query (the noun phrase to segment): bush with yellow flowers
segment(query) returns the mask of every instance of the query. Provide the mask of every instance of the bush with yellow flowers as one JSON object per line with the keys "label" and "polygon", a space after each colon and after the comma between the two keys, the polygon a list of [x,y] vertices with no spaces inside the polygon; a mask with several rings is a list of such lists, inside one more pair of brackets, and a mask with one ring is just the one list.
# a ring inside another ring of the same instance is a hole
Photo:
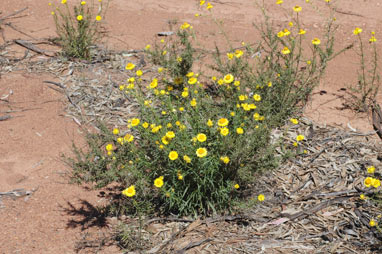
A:
{"label": "bush with yellow flowers", "polygon": [[56,26],[56,31],[58,36],[57,43],[62,46],[62,54],[67,57],[84,59],[89,60],[91,59],[91,48],[100,37],[100,28],[101,22],[104,17],[108,3],[104,4],[102,0],[98,0],[98,4],[94,4],[94,0],[90,2],[84,1],[78,1],[78,4],[73,6],[73,10],[69,5],[68,0],[61,0],[59,4],[49,3],[49,5],[53,8],[51,12]]}
{"label": "bush with yellow flowers", "polygon": [[[270,144],[270,134],[272,129],[281,125],[302,105],[322,76],[328,61],[336,55],[333,51],[334,30],[333,19],[328,22],[324,39],[313,38],[309,40],[310,52],[304,53],[302,48],[306,33],[298,17],[301,7],[295,5],[292,20],[283,31],[275,31],[264,10],[265,25],[257,28],[262,36],[255,49],[246,45],[240,49],[232,49],[225,55],[218,48],[214,56],[216,61],[212,68],[218,75],[210,77],[192,71],[196,53],[192,46],[192,26],[186,22],[181,25],[172,44],[163,40],[159,46],[145,46],[153,62],[160,66],[156,75],[144,77],[148,82],[142,80],[143,72],[133,63],[129,63],[124,67],[129,75],[126,84],[120,86],[121,93],[129,100],[139,105],[136,116],[129,119],[128,124],[125,128],[110,130],[104,126],[101,133],[90,135],[88,139],[91,152],[83,153],[77,150],[77,160],[73,160],[74,178],[80,181],[95,182],[99,188],[113,183],[119,183],[127,207],[145,206],[148,213],[154,208],[165,213],[174,213],[182,215],[210,214],[219,211],[229,210],[241,191],[246,188],[254,180],[253,176],[261,169],[276,167],[275,150],[276,143]],[[299,135],[297,141],[301,141],[305,138]]]}

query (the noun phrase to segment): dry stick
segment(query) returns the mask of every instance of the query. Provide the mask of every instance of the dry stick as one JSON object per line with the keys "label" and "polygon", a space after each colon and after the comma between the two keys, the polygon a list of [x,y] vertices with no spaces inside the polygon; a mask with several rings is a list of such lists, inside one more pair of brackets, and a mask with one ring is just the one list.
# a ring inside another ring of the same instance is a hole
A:
{"label": "dry stick", "polygon": [[8,18],[16,15],[28,9],[28,7],[26,7],[22,9],[8,15],[2,18],[0,18],[0,23],[4,20]]}
{"label": "dry stick", "polygon": [[212,238],[208,238],[197,242],[191,242],[186,246],[182,249],[177,251],[176,254],[184,254],[186,250],[188,250],[195,247],[199,246],[207,242],[213,241],[213,239]]}
{"label": "dry stick", "polygon": [[48,51],[43,50],[35,46],[31,43],[27,41],[23,40],[14,40],[15,43],[37,53],[41,54],[51,57],[53,56],[50,54],[48,54]]}
{"label": "dry stick", "polygon": [[0,116],[0,121],[2,121],[7,120],[12,118],[12,116],[8,115],[4,115],[6,116]]}
{"label": "dry stick", "polygon": [[13,26],[11,22],[7,22],[9,23],[5,23],[5,25],[9,26],[9,27],[18,32],[32,39],[37,40],[36,38],[30,35],[29,35],[26,33]]}
{"label": "dry stick", "polygon": [[293,220],[302,217],[301,219],[302,219],[325,208],[334,204],[341,203],[346,200],[354,196],[348,196],[346,197],[337,197],[337,198],[325,201],[324,201],[313,207],[305,211],[302,211],[291,215],[289,214],[284,214],[281,216],[285,217],[290,218],[288,219]]}

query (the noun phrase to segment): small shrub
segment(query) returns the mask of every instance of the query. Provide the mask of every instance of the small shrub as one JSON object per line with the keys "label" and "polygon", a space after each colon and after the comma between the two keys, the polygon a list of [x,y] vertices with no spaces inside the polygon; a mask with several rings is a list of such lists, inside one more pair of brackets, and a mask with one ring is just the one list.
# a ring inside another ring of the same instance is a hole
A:
{"label": "small shrub", "polygon": [[[138,116],[129,120],[128,128],[109,130],[105,127],[101,129],[101,133],[91,135],[89,139],[90,150],[87,154],[77,150],[78,158],[71,163],[74,169],[74,178],[80,181],[95,182],[97,187],[102,187],[112,183],[117,183],[124,189],[122,194],[126,196],[126,206],[139,215],[153,211],[183,215],[205,215],[223,211],[230,211],[241,190],[247,188],[254,179],[255,173],[264,169],[275,167],[277,161],[274,148],[278,144],[269,142],[272,128],[282,125],[307,99],[312,90],[318,83],[327,66],[327,62],[341,52],[334,53],[333,48],[335,27],[332,19],[328,22],[324,39],[315,38],[309,41],[311,51],[305,54],[303,47],[305,33],[296,13],[288,28],[281,31],[274,31],[264,10],[265,25],[257,28],[261,35],[257,48],[231,49],[231,53],[224,54],[217,48],[214,58],[216,62],[211,68],[220,75],[209,77],[192,72],[196,53],[192,46],[191,39],[194,35],[188,22],[181,25],[174,44],[146,48],[155,63],[162,65],[147,84],[142,81],[142,73],[132,62],[125,65],[130,77],[127,84],[119,86],[124,96],[138,104]],[[304,140],[302,135],[297,141]]]}
{"label": "small shrub", "polygon": [[[93,0],[90,4],[85,1],[82,1],[71,10],[68,5],[67,0],[61,0],[61,4],[53,9],[51,13],[54,19],[58,36],[58,42],[62,47],[62,54],[67,57],[77,58],[89,60],[91,56],[90,48],[96,41],[100,39],[100,23],[105,14],[105,7],[102,0],[98,0],[99,3],[97,7]],[[51,2],[49,5],[54,6]],[[107,7],[108,1],[106,5]]]}

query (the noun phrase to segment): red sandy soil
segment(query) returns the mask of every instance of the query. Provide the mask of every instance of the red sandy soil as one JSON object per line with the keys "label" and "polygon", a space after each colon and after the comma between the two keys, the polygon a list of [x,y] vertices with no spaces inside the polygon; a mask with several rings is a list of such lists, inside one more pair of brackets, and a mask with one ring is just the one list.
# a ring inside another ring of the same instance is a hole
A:
{"label": "red sandy soil", "polygon": [[[61,160],[60,153],[70,154],[72,141],[81,142],[83,136],[78,127],[70,118],[66,118],[63,109],[66,102],[63,96],[42,83],[43,80],[55,80],[47,74],[43,75],[17,71],[3,75],[0,79],[0,97],[13,91],[9,98],[9,102],[0,101],[0,113],[9,110],[21,111],[12,113],[13,118],[0,122],[0,193],[21,188],[28,190],[39,188],[27,199],[21,198],[14,200],[3,198],[5,208],[0,209],[0,254],[17,253],[74,253],[75,244],[87,229],[82,227],[81,221],[85,217],[71,213],[71,205],[78,209],[84,206],[85,201],[94,206],[104,202],[103,198],[96,196],[98,192],[85,190],[78,186],[68,184],[64,174],[68,169]],[[196,19],[195,13],[208,14],[205,10],[198,10],[198,1],[173,0],[161,1],[146,0],[140,1],[113,0],[110,5],[105,25],[109,32],[103,43],[107,48],[123,50],[143,48],[147,44],[153,42],[156,32],[168,31],[167,22],[174,19],[191,23],[203,45],[213,46],[215,35],[219,34],[207,14]],[[344,93],[338,90],[356,82],[358,61],[354,50],[349,50],[330,63],[327,73],[306,109],[306,116],[322,124],[338,125],[346,129],[348,124],[360,131],[365,132],[372,130],[368,115],[364,114],[356,114],[349,110],[340,110],[343,102],[340,98]],[[337,38],[337,50],[355,41],[352,31],[356,26],[363,27],[365,39],[369,37],[371,31],[375,31],[380,44],[382,25],[382,4],[380,0],[337,0],[336,3],[341,13],[335,13],[339,27]],[[240,46],[241,41],[252,42],[257,38],[251,23],[262,21],[258,9],[251,0],[223,1],[211,1],[214,6],[212,15],[224,20],[224,29],[233,41],[234,46]],[[20,15],[24,17],[7,20],[20,30],[37,39],[55,36],[54,26],[47,0],[1,0],[0,17],[27,7],[29,8]],[[303,0],[297,1],[285,0],[283,7],[288,9],[298,2],[304,8],[301,17],[310,38],[323,29],[323,17],[328,12],[324,7],[322,11],[323,15],[314,11]],[[273,0],[267,3],[272,9],[272,17],[285,27],[289,20]],[[25,35],[3,25],[4,36],[6,40],[19,39],[32,39]],[[103,253],[121,253],[116,246],[103,249]],[[100,222],[93,232],[107,230]],[[15,45],[12,49],[23,55],[24,49]],[[323,8],[323,0],[310,0]],[[319,95],[320,90],[325,90],[327,94]],[[59,4],[59,0],[51,0]],[[0,38],[0,44],[5,43]]]}

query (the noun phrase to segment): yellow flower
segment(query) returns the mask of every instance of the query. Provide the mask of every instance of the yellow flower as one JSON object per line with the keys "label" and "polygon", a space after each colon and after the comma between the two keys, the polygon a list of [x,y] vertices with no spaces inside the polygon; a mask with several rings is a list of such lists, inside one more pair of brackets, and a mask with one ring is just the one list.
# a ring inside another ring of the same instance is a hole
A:
{"label": "yellow flower", "polygon": [[269,82],[268,85],[268,87],[272,87],[272,82]]}
{"label": "yellow flower", "polygon": [[132,63],[128,63],[125,68],[127,70],[133,70],[135,67],[136,66]]}
{"label": "yellow flower", "polygon": [[136,73],[137,76],[142,76],[143,74],[142,70],[137,70]]}
{"label": "yellow flower", "polygon": [[119,133],[119,129],[118,128],[114,128],[113,130],[113,134],[116,135],[120,134]]}
{"label": "yellow flower", "polygon": [[129,143],[133,141],[134,140],[134,136],[130,134],[126,134],[124,137],[124,141],[129,142]]}
{"label": "yellow flower", "polygon": [[85,5],[86,3],[86,1],[81,1],[81,5]]}
{"label": "yellow flower", "polygon": [[290,54],[291,51],[290,51],[288,47],[284,47],[282,51],[280,52],[285,55]]}
{"label": "yellow flower", "polygon": [[372,36],[369,40],[370,43],[376,42],[378,40],[374,37],[376,36]]}
{"label": "yellow flower", "polygon": [[113,145],[111,144],[107,144],[106,147],[107,152],[108,151],[112,151],[113,149]]}
{"label": "yellow flower", "polygon": [[256,111],[256,114],[255,112],[253,116],[254,120],[258,121],[260,118],[259,112],[258,114]]}
{"label": "yellow flower", "polygon": [[378,223],[373,219],[372,218],[369,222],[369,225],[372,227],[376,226]]}
{"label": "yellow flower", "polygon": [[233,53],[227,53],[227,57],[229,60],[233,59],[234,55]]}
{"label": "yellow flower", "polygon": [[221,156],[223,157],[220,157],[220,159],[224,164],[228,164],[230,161],[229,157],[225,156]]}
{"label": "yellow flower", "polygon": [[282,37],[284,36],[284,32],[282,31],[281,31],[277,33],[277,37],[281,38]]}
{"label": "yellow flower", "polygon": [[234,112],[230,112],[231,117],[232,116],[235,116],[237,114]]}
{"label": "yellow flower", "polygon": [[179,173],[178,172],[178,176],[177,174],[179,180],[183,180],[183,175]]}
{"label": "yellow flower", "polygon": [[189,95],[188,91],[183,91],[181,95],[183,98],[189,97],[187,96]]}
{"label": "yellow flower", "polygon": [[184,111],[184,107],[180,107],[179,110],[179,111],[183,112]]}
{"label": "yellow flower", "polygon": [[261,96],[258,94],[254,94],[253,97],[254,100],[257,101],[261,101]]}
{"label": "yellow flower", "polygon": [[239,184],[235,184],[234,187],[235,189],[239,189],[240,188]]}
{"label": "yellow flower", "polygon": [[149,50],[151,47],[151,45],[149,44],[145,46],[145,50]]}
{"label": "yellow flower", "polygon": [[370,166],[367,168],[367,172],[370,174],[373,174],[375,171],[375,167],[374,166]]}
{"label": "yellow flower", "polygon": [[170,141],[170,140],[167,136],[163,136],[162,139],[161,138],[163,144],[168,145]]}
{"label": "yellow flower", "polygon": [[284,32],[284,36],[286,36],[290,35],[291,32],[287,29],[285,28],[283,32]]}
{"label": "yellow flower", "polygon": [[96,17],[96,21],[101,21],[102,19],[102,17],[98,15]]}
{"label": "yellow flower", "polygon": [[365,178],[364,183],[365,187],[367,187],[367,188],[371,187],[374,181],[374,179],[370,177],[366,177],[368,178]]}
{"label": "yellow flower", "polygon": [[249,98],[245,95],[239,95],[239,99],[240,101],[244,101],[245,100]]}
{"label": "yellow flower", "polygon": [[291,27],[295,26],[294,25],[292,21],[287,24]]}
{"label": "yellow flower", "polygon": [[224,76],[224,83],[229,84],[233,82],[234,78],[234,76],[230,74],[228,74]]}
{"label": "yellow flower", "polygon": [[236,50],[234,54],[236,58],[240,58],[243,54],[243,51],[241,50]]}
{"label": "yellow flower", "polygon": [[277,0],[276,3],[276,4],[280,4],[279,5],[283,3],[283,0]]}
{"label": "yellow flower", "polygon": [[172,160],[176,160],[178,157],[178,153],[175,151],[171,151],[169,154],[169,159]]}
{"label": "yellow flower", "polygon": [[240,81],[237,80],[234,82],[234,86],[238,87],[239,85],[240,87]]}
{"label": "yellow flower", "polygon": [[291,118],[290,121],[294,124],[298,124],[299,123],[297,119],[293,118]]}
{"label": "yellow flower", "polygon": [[259,194],[257,198],[259,202],[260,201],[261,202],[265,200],[265,196],[263,194]]}
{"label": "yellow flower", "polygon": [[192,85],[196,83],[197,82],[197,78],[193,77],[192,77],[188,80],[188,84]]}
{"label": "yellow flower", "polygon": [[213,126],[213,122],[210,118],[207,122],[207,126],[212,127]]}
{"label": "yellow flower", "polygon": [[140,121],[141,120],[137,118],[133,118],[132,120],[131,118],[131,125],[134,127],[138,125],[139,125]]}
{"label": "yellow flower", "polygon": [[156,88],[158,84],[158,81],[155,77],[150,84],[150,88],[152,89]]}
{"label": "yellow flower", "polygon": [[302,7],[298,5],[297,5],[293,7],[293,10],[298,13],[299,12],[302,10]]}
{"label": "yellow flower", "polygon": [[164,183],[163,180],[163,176],[159,177],[154,180],[154,184],[157,188],[161,188],[162,187]]}
{"label": "yellow flower", "polygon": [[166,133],[166,137],[170,138],[168,139],[173,139],[175,137],[175,133],[173,131],[169,131]]}
{"label": "yellow flower", "polygon": [[318,38],[314,38],[312,41],[312,44],[315,45],[319,45],[321,42]]}
{"label": "yellow flower", "polygon": [[61,2],[62,4],[66,4],[67,0],[62,0]]}
{"label": "yellow flower", "polygon": [[80,21],[84,18],[83,17],[82,15],[78,15],[77,18],[78,21]]}
{"label": "yellow flower", "polygon": [[190,24],[186,22],[185,22],[181,25],[180,29],[184,30],[190,27]]}
{"label": "yellow flower", "polygon": [[198,136],[196,137],[199,142],[205,142],[207,138],[207,137],[204,133],[200,133],[196,135]]}
{"label": "yellow flower", "polygon": [[228,119],[224,118],[222,118],[218,120],[218,126],[223,127],[228,125],[229,123]]}
{"label": "yellow flower", "polygon": [[207,156],[207,152],[208,153],[206,148],[198,148],[196,151],[196,155],[201,158]]}
{"label": "yellow flower", "polygon": [[306,33],[307,32],[303,29],[300,29],[298,34],[302,35]]}
{"label": "yellow flower", "polygon": [[186,161],[186,163],[191,163],[191,158],[189,156],[185,155],[183,157],[184,161]]}
{"label": "yellow flower", "polygon": [[244,132],[244,130],[240,127],[236,129],[237,134],[243,134]]}
{"label": "yellow flower", "polygon": [[356,27],[353,32],[354,35],[357,35],[361,33],[362,31],[362,29],[358,27]]}
{"label": "yellow flower", "polygon": [[297,141],[301,141],[304,140],[305,137],[302,135],[298,135],[296,138]]}
{"label": "yellow flower", "polygon": [[372,185],[374,188],[378,188],[381,184],[380,180],[378,179],[374,179],[373,183],[372,181]]}
{"label": "yellow flower", "polygon": [[193,107],[196,107],[197,103],[195,98],[194,98],[190,101],[190,105]]}
{"label": "yellow flower", "polygon": [[224,80],[223,79],[219,79],[217,83],[219,84],[217,85],[223,85],[224,84]]}
{"label": "yellow flower", "polygon": [[194,73],[192,72],[190,72],[186,74],[186,77],[190,78],[194,76]]}
{"label": "yellow flower", "polygon": [[366,200],[367,199],[365,195],[363,194],[361,194],[360,197],[361,200]]}
{"label": "yellow flower", "polygon": [[293,142],[293,146],[297,147],[298,145],[298,143],[297,142]]}
{"label": "yellow flower", "polygon": [[52,10],[51,15],[55,15],[55,12],[53,11]]}
{"label": "yellow flower", "polygon": [[200,0],[200,6],[204,5],[205,3],[205,1],[204,0]]}
{"label": "yellow flower", "polygon": [[132,185],[131,186],[127,188],[123,191],[122,190],[122,194],[128,197],[132,197],[136,194],[135,187],[136,186]]}
{"label": "yellow flower", "polygon": [[142,125],[144,129],[145,127],[145,129],[148,128],[149,124],[150,123],[144,122]]}
{"label": "yellow flower", "polygon": [[225,127],[221,128],[220,131],[221,135],[226,136],[229,134],[229,129]]}
{"label": "yellow flower", "polygon": [[206,9],[209,10],[213,8],[213,5],[211,3],[207,3],[207,5]]}

